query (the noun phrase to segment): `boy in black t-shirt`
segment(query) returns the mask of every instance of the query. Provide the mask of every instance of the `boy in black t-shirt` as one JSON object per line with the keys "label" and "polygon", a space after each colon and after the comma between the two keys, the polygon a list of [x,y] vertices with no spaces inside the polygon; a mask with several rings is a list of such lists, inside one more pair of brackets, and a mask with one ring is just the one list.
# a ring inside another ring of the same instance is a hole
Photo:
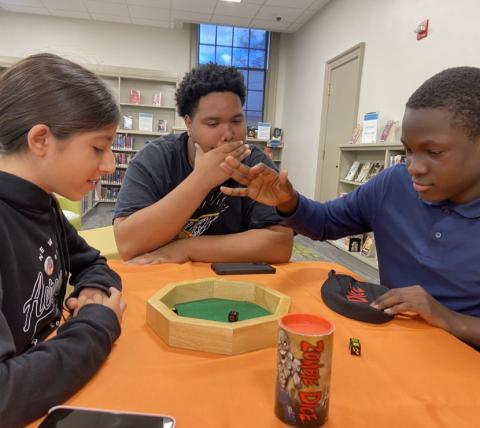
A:
{"label": "boy in black t-shirt", "polygon": [[258,149],[244,144],[246,133],[246,123],[242,106],[245,100],[245,88],[242,75],[235,68],[209,64],[197,67],[185,76],[176,93],[176,99],[179,115],[183,117],[188,131],[178,136],[170,136],[151,142],[142,149],[130,164],[117,201],[114,216],[114,229],[117,245],[122,259],[137,263],[152,263],[198,261],[208,262],[257,261],[276,263],[289,261],[294,235],[289,228],[281,225],[281,219],[273,209],[252,200],[232,198],[220,193],[219,185],[234,185],[220,166],[227,156],[232,156],[250,166],[262,162],[273,166],[266,156]]}

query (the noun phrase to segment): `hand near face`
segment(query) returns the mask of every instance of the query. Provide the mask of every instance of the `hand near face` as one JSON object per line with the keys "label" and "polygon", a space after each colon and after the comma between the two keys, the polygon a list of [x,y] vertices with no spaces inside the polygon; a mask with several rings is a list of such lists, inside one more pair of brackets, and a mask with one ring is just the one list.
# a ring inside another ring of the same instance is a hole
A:
{"label": "hand near face", "polygon": [[273,206],[278,206],[283,204],[287,204],[296,198],[296,193],[288,179],[286,171],[282,171],[278,173],[264,164],[260,163],[250,168],[229,155],[221,165],[225,172],[237,182],[245,186],[244,188],[231,188],[222,186],[221,191],[225,194],[231,196],[246,196],[263,204]]}
{"label": "hand near face", "polygon": [[121,324],[123,314],[126,308],[126,303],[121,299],[122,293],[114,287],[110,287],[110,296],[100,289],[87,287],[87,288],[82,289],[78,296],[79,297],[69,298],[66,303],[67,307],[73,312],[72,316],[76,316],[82,307],[88,304],[99,304],[108,307],[113,310],[120,324]]}
{"label": "hand near face", "polygon": [[377,309],[382,310],[386,313],[394,315],[407,312],[412,312],[418,314],[430,324],[447,330],[447,317],[450,311],[435,299],[422,287],[418,285],[392,289],[387,292],[375,300],[371,305]]}
{"label": "hand near face", "polygon": [[168,263],[184,263],[190,261],[187,251],[186,252],[189,239],[181,239],[179,240],[175,240],[151,252],[143,254],[132,259],[127,262],[129,264],[136,264],[140,265]]}
{"label": "hand near face", "polygon": [[203,184],[207,186],[210,189],[222,183],[227,180],[229,176],[220,166],[220,165],[228,155],[240,162],[248,156],[251,152],[249,146],[240,141],[235,141],[223,142],[223,141],[214,148],[208,152],[204,152],[198,144],[194,144],[196,149],[195,154],[194,173],[201,177]]}

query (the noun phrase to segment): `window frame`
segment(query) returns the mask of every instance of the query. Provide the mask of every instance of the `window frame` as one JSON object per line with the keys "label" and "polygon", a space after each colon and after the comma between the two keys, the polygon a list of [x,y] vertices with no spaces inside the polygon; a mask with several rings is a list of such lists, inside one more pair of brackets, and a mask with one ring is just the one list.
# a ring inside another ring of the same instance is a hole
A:
{"label": "window frame", "polygon": [[[222,64],[221,62],[217,62],[217,47],[223,48],[230,47],[230,65],[238,69],[243,75],[247,74],[247,78],[245,82],[246,92],[246,98],[244,106],[245,115],[248,126],[257,126],[257,123],[264,121],[266,114],[268,100],[267,99],[268,94],[269,70],[270,49],[271,41],[271,32],[254,28],[251,28],[204,23],[206,24],[199,24],[195,32],[195,37],[192,38],[195,42],[196,65],[202,64],[200,61],[200,54],[201,46],[214,46],[214,53],[215,63]],[[247,49],[248,56],[246,67],[232,65],[233,59],[233,48]],[[201,33],[202,25],[215,27],[215,44],[201,42]],[[248,41],[248,47],[234,45],[235,33],[235,29],[248,30],[249,34]],[[263,68],[255,67],[250,67],[250,51],[262,50],[264,54],[263,58],[264,62]],[[249,89],[250,77],[250,72],[263,72],[262,90],[254,89]],[[219,27],[222,29],[227,28],[231,28],[232,37],[230,45],[218,44],[218,31]],[[249,108],[249,94],[260,93],[262,97],[261,106],[261,110]],[[265,34],[262,48],[252,47],[252,31],[261,31]]]}

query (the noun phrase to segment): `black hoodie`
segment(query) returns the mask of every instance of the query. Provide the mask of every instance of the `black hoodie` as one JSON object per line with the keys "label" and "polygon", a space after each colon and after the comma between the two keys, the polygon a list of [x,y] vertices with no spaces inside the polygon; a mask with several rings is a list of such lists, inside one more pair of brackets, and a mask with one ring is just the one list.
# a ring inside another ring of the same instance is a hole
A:
{"label": "black hoodie", "polygon": [[70,318],[60,326],[55,337],[47,341],[42,341],[60,324],[68,277],[74,288],[72,296],[77,296],[83,287],[94,287],[107,291],[111,285],[121,290],[121,281],[118,275],[107,266],[105,258],[82,239],[61,212],[55,199],[35,185],[16,176],[0,171],[0,426],[11,428],[22,426],[41,416],[51,407],[62,402],[74,393],[92,377],[110,352],[113,343],[120,334],[120,327],[114,312],[105,306],[94,304],[84,306],[75,317]]}

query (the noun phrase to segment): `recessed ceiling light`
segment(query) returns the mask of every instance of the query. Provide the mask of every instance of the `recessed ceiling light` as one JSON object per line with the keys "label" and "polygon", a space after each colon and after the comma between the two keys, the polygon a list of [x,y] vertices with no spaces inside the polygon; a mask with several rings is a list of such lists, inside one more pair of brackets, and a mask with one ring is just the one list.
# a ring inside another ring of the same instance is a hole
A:
{"label": "recessed ceiling light", "polygon": [[237,3],[241,3],[242,0],[221,0],[219,1],[228,2]]}

